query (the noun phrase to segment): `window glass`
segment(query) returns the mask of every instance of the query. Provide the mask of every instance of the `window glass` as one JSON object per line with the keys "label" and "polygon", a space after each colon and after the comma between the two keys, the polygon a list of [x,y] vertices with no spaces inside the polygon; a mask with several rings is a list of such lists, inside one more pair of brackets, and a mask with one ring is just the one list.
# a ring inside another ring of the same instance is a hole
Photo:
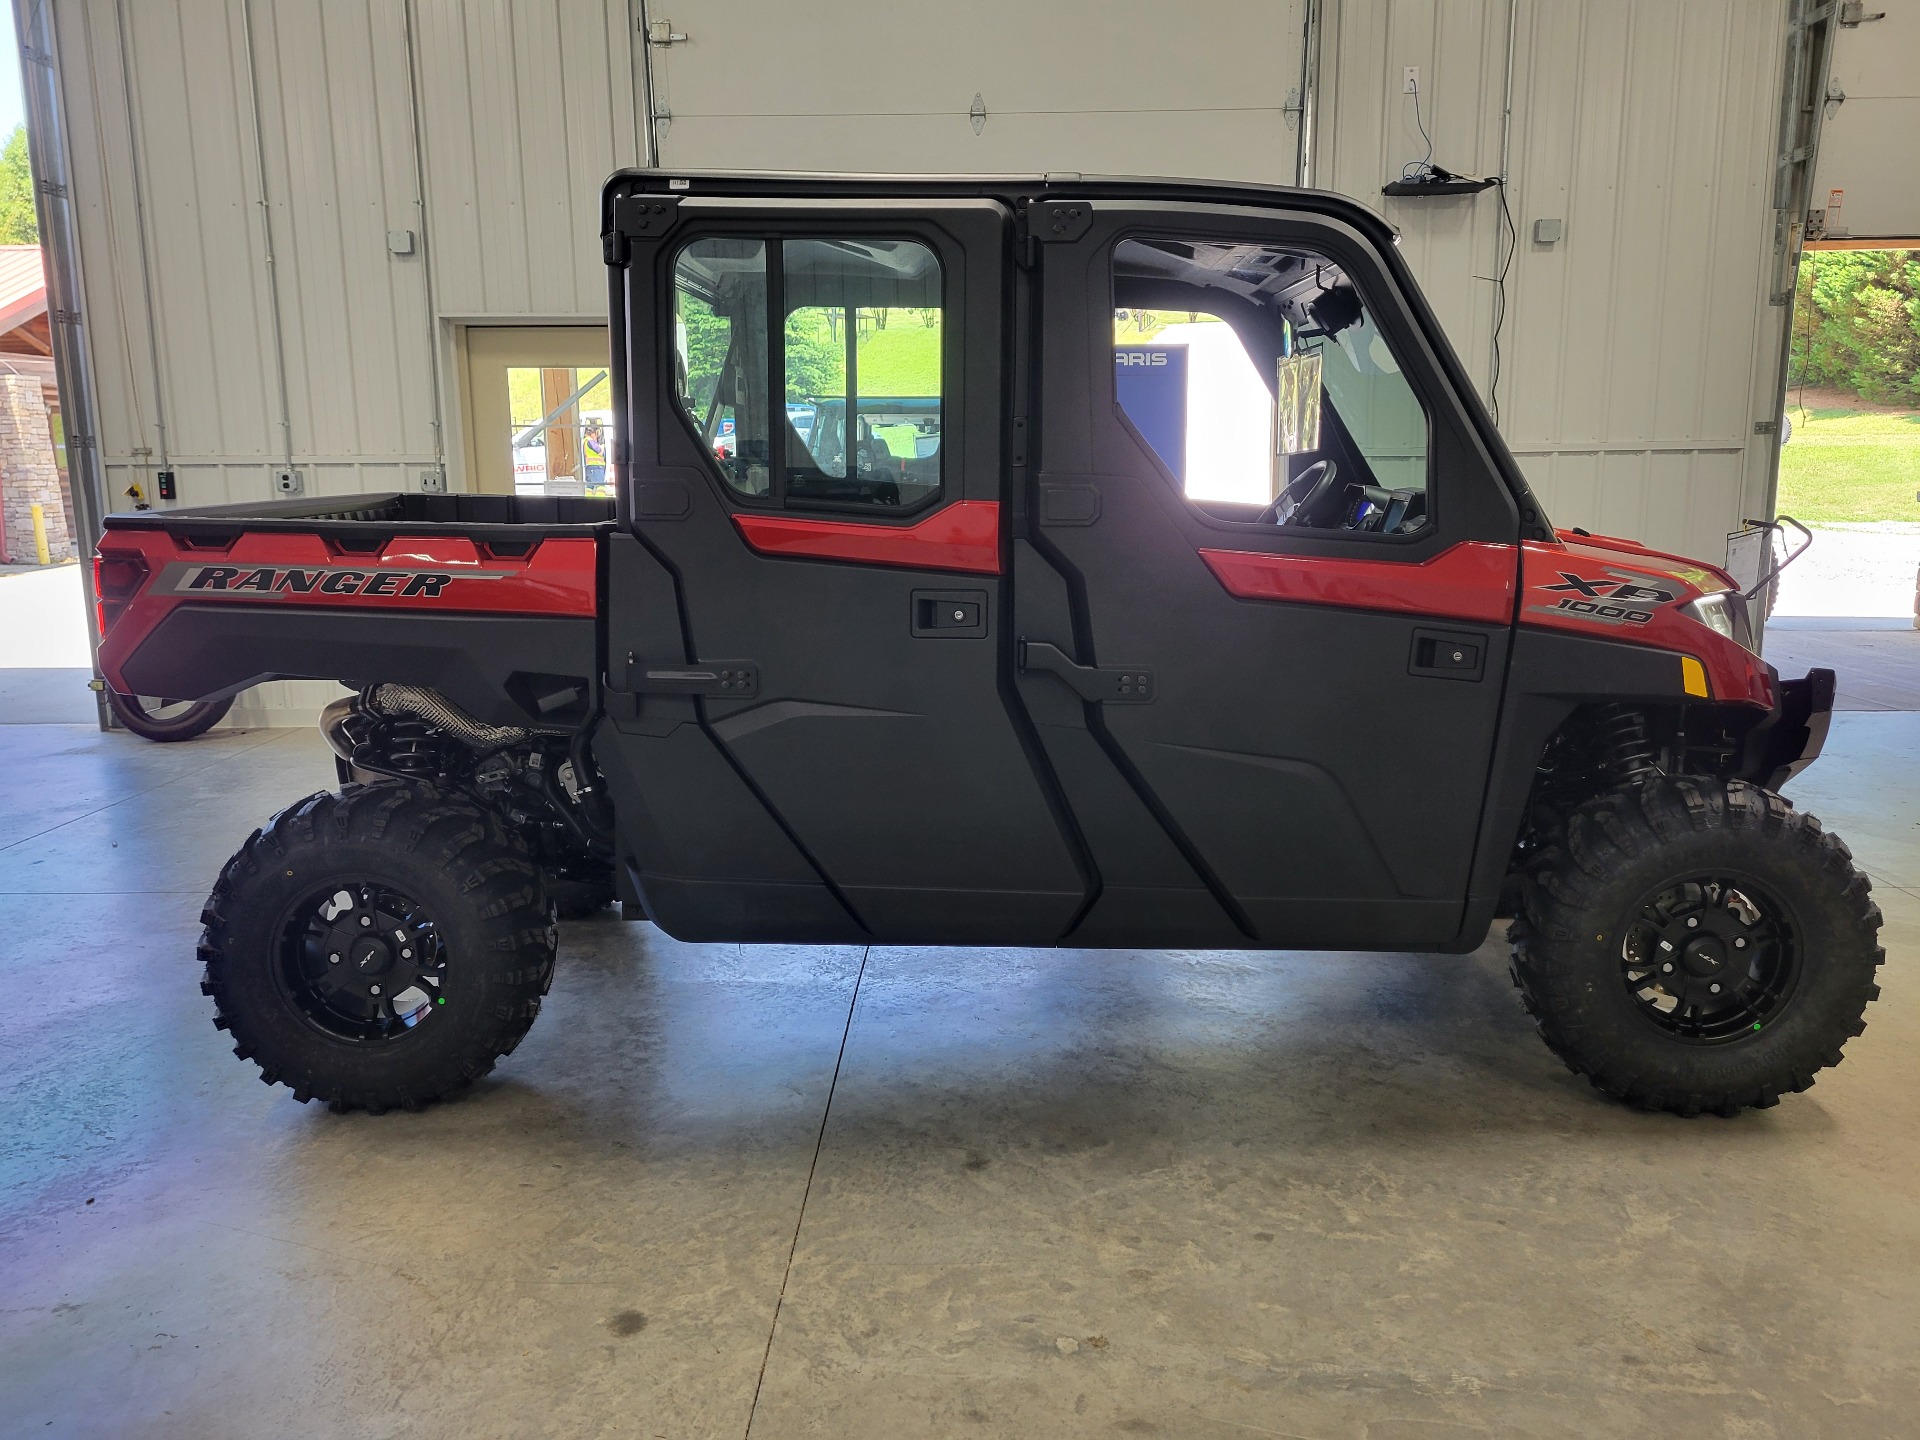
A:
{"label": "window glass", "polygon": [[772,490],[769,434],[767,317],[769,309],[765,243],[756,240],[706,239],[692,242],[681,251],[676,263],[675,341],[677,350],[677,390],[683,408],[732,487],[746,495],[767,496]]}
{"label": "window glass", "polygon": [[1200,311],[1122,310],[1115,312],[1115,393],[1123,410],[1191,499],[1266,504],[1270,498],[1273,399],[1259,367],[1231,326],[1218,316]]}
{"label": "window glass", "polygon": [[1115,251],[1114,393],[1119,407],[1191,501],[1222,519],[1371,534],[1413,534],[1428,526],[1428,416],[1351,280],[1327,258],[1281,245],[1170,240],[1124,240]]}
{"label": "window glass", "polygon": [[[778,284],[772,294],[766,285],[764,248],[752,241],[697,241],[682,251],[676,268],[682,404],[737,491],[794,506],[915,506],[940,492],[942,459],[944,319],[940,268],[930,248],[911,241],[808,239],[780,242]],[[763,402],[770,365],[765,342],[772,304],[782,304],[779,392],[770,406]],[[719,262],[733,265],[734,287],[727,293]]]}

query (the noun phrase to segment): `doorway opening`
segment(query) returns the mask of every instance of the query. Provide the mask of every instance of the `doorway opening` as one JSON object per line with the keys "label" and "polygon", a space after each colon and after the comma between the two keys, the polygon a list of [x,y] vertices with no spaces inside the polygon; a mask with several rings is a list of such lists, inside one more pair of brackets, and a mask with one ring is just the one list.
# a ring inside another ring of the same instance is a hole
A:
{"label": "doorway opening", "polygon": [[611,493],[608,466],[614,432],[607,330],[600,326],[470,327],[463,333],[467,467],[471,488],[482,493],[558,496],[604,496]]}
{"label": "doorway opening", "polygon": [[1766,631],[1767,658],[1788,674],[1821,664],[1838,672],[1840,709],[1920,711],[1920,633],[1915,598],[1920,585],[1920,250],[1809,247],[1801,261],[1783,417],[1777,511],[1805,523],[1815,536],[1809,551],[1783,573]]}

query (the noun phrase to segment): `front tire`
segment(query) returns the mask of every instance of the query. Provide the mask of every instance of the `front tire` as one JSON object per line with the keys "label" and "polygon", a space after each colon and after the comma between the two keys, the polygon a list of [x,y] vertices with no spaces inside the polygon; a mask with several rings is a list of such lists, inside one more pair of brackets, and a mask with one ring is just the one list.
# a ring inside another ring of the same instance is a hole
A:
{"label": "front tire", "polygon": [[285,1084],[301,1102],[319,1098],[338,1111],[416,1109],[464,1089],[515,1048],[536,1017],[553,972],[555,934],[540,872],[522,842],[479,806],[419,782],[385,779],[307,798],[278,814],[228,861],[202,913],[203,992],[216,1000],[215,1026],[232,1034],[236,1056],[256,1062],[264,1082]]}
{"label": "front tire", "polygon": [[1690,1116],[1707,1111],[1729,1116],[1811,1087],[1817,1070],[1840,1063],[1845,1042],[1864,1031],[1864,1007],[1879,995],[1874,973],[1885,957],[1876,937],[1882,918],[1844,843],[1776,795],[1744,782],[1674,778],[1599,797],[1574,810],[1548,841],[1523,878],[1523,912],[1511,930],[1514,980],[1546,1043],[1570,1068],[1619,1101]]}

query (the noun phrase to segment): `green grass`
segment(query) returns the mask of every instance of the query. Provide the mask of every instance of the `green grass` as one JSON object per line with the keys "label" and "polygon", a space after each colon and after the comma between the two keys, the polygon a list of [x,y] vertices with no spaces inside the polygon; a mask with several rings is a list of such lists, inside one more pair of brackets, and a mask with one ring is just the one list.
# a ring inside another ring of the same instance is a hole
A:
{"label": "green grass", "polygon": [[1781,453],[1778,511],[1807,523],[1897,521],[1920,521],[1920,413],[1885,413],[1839,409],[1789,407],[1794,432]]}
{"label": "green grass", "polygon": [[871,331],[859,346],[859,390],[863,396],[896,398],[937,396],[942,393],[940,343],[942,330],[925,327],[911,312],[897,311],[891,317],[887,329]]}

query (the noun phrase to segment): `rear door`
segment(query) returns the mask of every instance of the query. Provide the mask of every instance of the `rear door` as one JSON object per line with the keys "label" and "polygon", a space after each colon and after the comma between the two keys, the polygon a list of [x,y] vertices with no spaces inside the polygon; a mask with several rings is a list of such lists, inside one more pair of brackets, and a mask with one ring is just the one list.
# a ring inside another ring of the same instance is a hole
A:
{"label": "rear door", "polygon": [[[782,844],[762,833],[762,817],[717,827],[701,798],[724,793],[717,781],[675,793],[672,774],[639,777],[661,837],[640,864],[643,888],[676,896],[682,930],[742,934],[737,922],[701,907],[762,908],[754,890],[818,882],[870,937],[919,942],[1056,939],[1083,905],[1089,882],[1023,712],[1012,698],[1003,504],[1002,290],[1009,212],[989,200],[852,201],[689,197],[627,201],[632,248],[623,297],[635,442],[623,499],[628,527],[662,582],[678,609],[677,635],[640,622],[649,582],[613,580],[608,687],[635,711],[628,751],[645,755],[648,716],[661,736],[684,714],[779,830]],[[706,835],[699,858],[674,854],[675,835]],[[810,877],[795,876],[779,854],[797,855]]]}
{"label": "rear door", "polygon": [[1019,568],[1020,689],[1082,821],[1105,809],[1110,823],[1083,823],[1103,885],[1074,939],[1126,939],[1147,915],[1187,914],[1196,936],[1311,946],[1447,944],[1459,929],[1491,755],[1513,614],[1519,517],[1412,313],[1364,237],[1340,221],[1240,208],[1047,199],[1033,208],[1038,260],[1038,459]]}

